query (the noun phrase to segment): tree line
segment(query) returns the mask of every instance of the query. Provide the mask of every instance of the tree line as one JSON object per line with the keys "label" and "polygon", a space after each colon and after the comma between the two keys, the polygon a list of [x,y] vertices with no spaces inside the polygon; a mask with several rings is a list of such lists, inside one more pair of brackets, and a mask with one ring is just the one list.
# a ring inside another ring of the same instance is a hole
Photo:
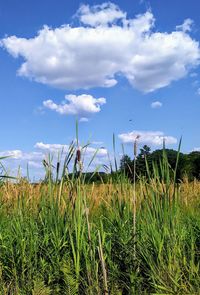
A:
{"label": "tree line", "polygon": [[[183,180],[186,176],[189,181],[191,181],[195,179],[200,180],[200,151],[194,151],[188,154],[185,154],[172,149],[159,149],[152,151],[149,146],[145,145],[140,149],[140,151],[136,159],[136,177],[143,177],[147,176],[147,167],[151,174],[153,171],[153,165],[155,164],[159,166],[160,161],[162,161],[163,157],[163,151],[167,158],[168,163],[171,169],[173,170],[177,168],[176,173],[176,177],[177,181]],[[124,173],[128,178],[133,179],[134,163],[134,159],[127,155],[125,155],[121,158],[120,165],[120,171]],[[177,157],[178,159],[178,165],[177,162]]]}

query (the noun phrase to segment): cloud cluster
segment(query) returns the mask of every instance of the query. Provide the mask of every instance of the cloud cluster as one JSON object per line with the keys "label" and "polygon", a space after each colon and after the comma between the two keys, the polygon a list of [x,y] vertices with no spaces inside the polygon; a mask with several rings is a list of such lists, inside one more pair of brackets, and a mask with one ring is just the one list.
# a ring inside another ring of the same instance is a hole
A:
{"label": "cloud cluster", "polygon": [[23,155],[23,154],[21,150],[10,150],[6,151],[1,151],[0,153],[0,157],[12,157],[14,159],[21,159]]}
{"label": "cloud cluster", "polygon": [[[37,150],[29,152],[25,152],[21,150],[6,150],[0,152],[0,157],[9,157],[3,160],[5,166],[9,169],[8,171],[9,175],[16,176],[19,171],[19,166],[23,176],[27,176],[27,163],[30,170],[29,170],[32,180],[33,178],[38,179],[43,178],[45,173],[43,167],[42,161],[48,157],[49,153],[52,157],[53,163],[56,167],[56,164],[58,153],[60,153],[61,167],[64,162],[64,159],[67,154],[69,150],[69,145],[61,144],[53,144],[38,142],[33,147]],[[80,146],[82,150],[82,160],[84,160],[84,169],[86,169],[95,154],[95,157],[89,169],[92,171],[94,171],[98,165],[108,164],[108,159],[107,155],[108,155],[107,149],[102,147],[98,149],[92,146],[88,146],[83,148]],[[74,157],[69,165],[69,170],[72,170],[73,164]]]}
{"label": "cloud cluster", "polygon": [[134,130],[134,131],[127,133],[119,134],[118,136],[124,144],[125,143],[131,143],[133,144],[137,136],[139,136],[138,142],[141,144],[144,144],[156,146],[162,145],[164,140],[166,144],[175,144],[177,143],[177,139],[175,137],[171,136],[166,136],[163,132],[157,131],[140,131]]}
{"label": "cloud cluster", "polygon": [[[66,154],[69,148],[69,145],[55,144],[51,144],[40,142],[39,142],[35,144],[34,147],[43,151],[46,153],[57,153],[63,151],[65,155]],[[98,149],[91,146],[86,146],[88,147],[83,148],[83,152],[84,156],[89,157],[93,156],[96,152],[96,156],[98,157],[102,157],[107,156],[107,149],[103,148],[102,147]],[[81,145],[80,148],[82,148]]]}
{"label": "cloud cluster", "polygon": [[126,17],[126,13],[122,12],[116,4],[108,2],[110,3],[104,3],[100,5],[95,5],[91,7],[88,5],[81,5],[77,13],[77,15],[80,19],[80,20],[83,24],[88,25],[94,27],[100,26],[105,26],[109,24],[112,24],[117,21],[121,19],[125,19]]}
{"label": "cloud cluster", "polygon": [[43,151],[51,153],[59,152],[64,151],[66,152],[69,146],[68,145],[56,144],[50,144],[41,142],[37,142],[34,146],[34,148],[36,148]]}
{"label": "cloud cluster", "polygon": [[85,117],[81,117],[79,121],[80,122],[88,122],[89,120],[89,119]]}
{"label": "cloud cluster", "polygon": [[57,28],[52,28],[45,26],[41,29],[35,37],[29,39],[14,36],[6,37],[1,40],[1,46],[7,50],[14,58],[22,57],[24,61],[18,71],[19,75],[27,77],[41,83],[64,89],[78,89],[82,88],[87,89],[93,87],[111,87],[117,84],[119,75],[124,76],[132,86],[144,92],[150,92],[168,85],[173,81],[177,80],[186,76],[191,69],[199,65],[199,59],[200,55],[199,44],[189,34],[191,27],[191,20],[187,20],[175,30],[171,32],[162,32],[154,31],[155,21],[153,14],[149,11],[132,19],[128,18],[125,12],[121,11],[119,7],[109,2],[91,7],[87,5],[82,5],[77,13],[81,24],[75,28],[67,24]]}
{"label": "cloud cluster", "polygon": [[8,150],[4,151],[1,151],[0,153],[0,157],[8,157],[8,159],[21,160],[27,161],[32,160],[42,160],[43,156],[44,155],[40,152],[33,152],[27,153],[20,150]]}
{"label": "cloud cluster", "polygon": [[75,115],[84,116],[81,121],[85,121],[86,117],[85,116],[99,112],[101,109],[101,105],[105,104],[106,103],[106,99],[102,97],[100,98],[95,98],[91,95],[83,94],[78,96],[74,95],[66,95],[65,97],[65,101],[60,104],[57,104],[51,100],[47,100],[43,102],[43,106],[47,108],[55,111],[60,114]]}
{"label": "cloud cluster", "polygon": [[155,101],[151,103],[151,108],[161,108],[162,107],[162,103],[159,101]]}
{"label": "cloud cluster", "polygon": [[27,163],[30,168],[36,169],[34,174],[36,174],[34,176],[39,179],[43,176],[42,169],[42,161],[45,157],[44,153],[40,151],[37,151],[25,152],[21,150],[6,150],[0,152],[0,157],[7,157],[3,161],[7,171],[8,168],[8,174],[14,176],[16,176],[19,172],[20,170],[24,177],[27,173]]}
{"label": "cloud cluster", "polygon": [[192,21],[194,20],[192,20],[188,18],[189,19],[185,19],[182,25],[180,25],[176,26],[176,29],[184,32],[190,32],[192,30],[192,26],[194,22]]}

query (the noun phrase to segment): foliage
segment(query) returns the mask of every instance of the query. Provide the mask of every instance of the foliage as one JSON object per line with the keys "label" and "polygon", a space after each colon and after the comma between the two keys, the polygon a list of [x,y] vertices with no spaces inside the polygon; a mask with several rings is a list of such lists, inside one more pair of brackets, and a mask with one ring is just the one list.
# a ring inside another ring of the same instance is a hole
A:
{"label": "foliage", "polygon": [[[184,180],[185,175],[191,181],[195,179],[200,180],[200,152],[192,152],[188,154],[184,154],[172,149],[165,149],[165,155],[166,153],[168,163],[171,169],[171,175],[173,178],[173,171],[176,167],[176,163],[177,155],[179,155],[179,159],[176,174],[176,181]],[[140,152],[137,157],[137,167],[136,172],[138,177],[143,177],[143,176],[147,177],[147,164],[149,170],[152,175],[153,171],[154,164],[158,165],[163,159],[163,149],[157,150],[151,152],[150,148],[146,145],[140,149]],[[133,179],[133,174],[129,172],[133,170],[134,162],[128,155],[124,155],[121,160],[120,170],[125,173],[128,178]]]}
{"label": "foliage", "polygon": [[[180,151],[176,152],[172,150],[159,150],[151,152],[148,146],[144,146],[136,160],[137,183],[131,183],[135,172],[130,158],[126,156],[121,160],[121,174],[117,169],[117,162],[115,158],[115,172],[108,176],[98,172],[92,173],[82,173],[80,162],[74,164],[74,173],[68,173],[68,166],[76,150],[72,143],[61,170],[60,161],[55,168],[52,164],[51,157],[44,163],[46,174],[45,181],[33,186],[27,179],[21,179],[17,183],[3,182],[0,188],[0,294],[25,295],[67,294],[71,295],[78,294],[112,294],[200,294],[200,267],[199,263],[200,255],[199,247],[200,243],[200,217],[199,213],[200,203],[200,183],[195,180],[190,184],[186,178],[182,182],[178,181],[184,172],[188,171],[192,177],[198,177],[198,174],[193,174],[193,167],[198,170],[198,153],[191,153],[189,160]],[[99,184],[95,185],[94,180],[97,175]],[[56,176],[51,172],[56,168]],[[128,171],[130,180],[125,176]],[[115,141],[113,136],[113,146]]]}
{"label": "foliage", "polygon": [[[176,173],[176,168],[172,168],[163,153],[164,160],[154,165],[152,173],[146,172],[148,179],[140,178],[136,184],[137,209],[136,222],[136,236],[133,235],[133,185],[123,175],[115,174],[115,181],[111,177],[108,184],[91,185],[84,181],[84,175],[80,174],[78,178],[65,178],[58,183],[54,182],[49,177],[49,183],[41,183],[36,186],[24,181],[19,184],[6,182],[1,186],[0,193],[0,288],[4,294],[107,294],[182,294],[198,294],[200,290],[199,246],[200,240],[200,224],[199,207],[200,183],[196,182],[174,183],[172,175]],[[137,251],[134,256],[134,247]]]}

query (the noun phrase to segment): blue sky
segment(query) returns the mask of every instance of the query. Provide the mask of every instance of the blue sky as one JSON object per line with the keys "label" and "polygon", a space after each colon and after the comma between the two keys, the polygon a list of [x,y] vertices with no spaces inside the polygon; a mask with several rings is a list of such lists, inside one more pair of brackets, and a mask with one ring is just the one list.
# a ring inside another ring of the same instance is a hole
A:
{"label": "blue sky", "polygon": [[[15,168],[20,164],[23,168],[28,161],[34,175],[41,175],[40,161],[48,151],[57,151],[61,145],[67,145],[75,136],[75,120],[79,119],[80,144],[91,140],[91,149],[88,153],[88,158],[96,148],[102,146],[112,151],[112,134],[115,133],[119,154],[122,141],[128,154],[132,149],[132,143],[137,134],[141,135],[138,144],[142,145],[146,143],[154,149],[162,146],[163,137],[165,137],[167,147],[176,148],[180,137],[183,136],[182,151],[187,152],[200,148],[199,125],[200,92],[199,71],[200,50],[199,45],[200,35],[199,2],[195,0],[187,1],[176,0],[162,1],[115,1],[111,2],[99,1],[59,1],[1,0],[0,5],[0,83],[1,87],[0,96],[1,105],[0,112],[1,138],[0,155],[14,155],[8,164]],[[98,156],[98,163],[106,162],[106,156],[102,148]]]}

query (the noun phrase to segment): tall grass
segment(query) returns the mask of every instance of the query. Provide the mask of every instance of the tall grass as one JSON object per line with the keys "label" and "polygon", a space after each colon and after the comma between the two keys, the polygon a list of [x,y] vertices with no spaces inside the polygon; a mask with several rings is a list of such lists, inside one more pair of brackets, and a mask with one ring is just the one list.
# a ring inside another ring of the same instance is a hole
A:
{"label": "tall grass", "polygon": [[68,166],[76,151],[76,146],[71,144],[62,169],[60,163],[56,168],[56,181],[52,181],[51,172],[52,167],[50,158],[46,165],[47,182],[33,185],[26,181],[16,183],[4,182],[0,190],[0,294],[45,294],[169,294],[200,294],[200,271],[199,266],[200,246],[200,217],[199,213],[200,201],[200,184],[196,182],[190,184],[187,182],[176,185],[170,175],[177,171],[171,171],[165,153],[159,165],[154,165],[153,174],[148,173],[148,178],[139,180],[135,185],[136,198],[135,203],[137,210],[133,211],[133,184],[122,175],[106,184],[96,185],[90,185],[84,182],[84,175],[75,173],[73,177],[69,177]]}

